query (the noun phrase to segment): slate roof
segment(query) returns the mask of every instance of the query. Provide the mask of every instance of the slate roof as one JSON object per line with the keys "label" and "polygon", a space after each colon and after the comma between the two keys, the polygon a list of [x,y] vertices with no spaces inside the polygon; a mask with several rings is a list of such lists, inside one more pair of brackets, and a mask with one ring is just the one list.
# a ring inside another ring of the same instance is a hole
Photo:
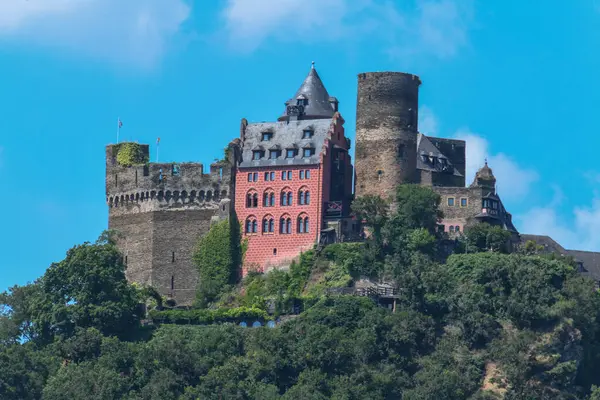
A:
{"label": "slate roof", "polygon": [[438,158],[444,158],[449,167],[450,165],[453,171],[452,174],[456,176],[463,176],[452,164],[449,158],[444,155],[430,140],[428,137],[420,133],[419,132],[417,142],[417,169],[421,170],[425,170],[435,172],[443,173],[440,164],[432,165],[423,161],[421,157],[422,154],[429,156],[431,155]]}
{"label": "slate roof", "polygon": [[[242,161],[238,167],[263,167],[297,165],[312,165],[320,163],[320,155],[332,123],[332,119],[318,119],[316,120],[307,120],[255,123],[249,124],[246,128],[242,151]],[[280,147],[282,154],[276,159],[269,159],[269,148]],[[253,151],[259,149],[265,150],[265,157],[259,160],[252,160]],[[315,149],[315,154],[310,157],[304,158],[302,148],[311,147]],[[299,153],[293,158],[286,158],[286,149],[297,148]],[[273,138],[268,141],[262,141],[262,132],[273,132]],[[311,139],[302,139],[304,130],[312,130],[314,134]]]}
{"label": "slate roof", "polygon": [[[302,118],[308,118],[312,119],[319,118],[332,118],[336,111],[332,106],[331,102],[337,102],[337,99],[330,97],[326,89],[313,64],[309,73],[300,87],[297,91],[293,98],[287,101],[285,105],[296,105],[298,97],[308,99],[308,104],[304,108],[304,113]],[[286,109],[280,118],[287,117],[287,109]]]}
{"label": "slate roof", "polygon": [[567,250],[568,254],[575,258],[575,260],[583,264],[583,271],[581,271],[582,274],[591,278],[597,281],[600,281],[600,253],[598,252],[585,251],[575,250]]}
{"label": "slate roof", "polygon": [[597,281],[600,281],[600,253],[596,252],[575,250],[567,250],[549,236],[522,234],[520,235],[522,243],[531,240],[544,247],[545,252],[551,252],[566,256],[571,256],[578,262],[582,264],[583,271],[580,271],[582,275],[587,276]]}

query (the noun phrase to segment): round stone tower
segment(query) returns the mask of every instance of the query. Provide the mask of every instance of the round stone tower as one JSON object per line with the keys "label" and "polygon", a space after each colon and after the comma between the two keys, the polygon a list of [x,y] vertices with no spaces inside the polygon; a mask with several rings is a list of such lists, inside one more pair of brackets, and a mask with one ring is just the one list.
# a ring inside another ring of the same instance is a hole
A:
{"label": "round stone tower", "polygon": [[395,189],[399,184],[413,182],[416,176],[418,122],[418,94],[421,81],[418,76],[399,72],[371,72],[358,74],[358,95],[357,104],[355,165],[356,173],[356,196],[372,194],[387,198],[394,197]]}

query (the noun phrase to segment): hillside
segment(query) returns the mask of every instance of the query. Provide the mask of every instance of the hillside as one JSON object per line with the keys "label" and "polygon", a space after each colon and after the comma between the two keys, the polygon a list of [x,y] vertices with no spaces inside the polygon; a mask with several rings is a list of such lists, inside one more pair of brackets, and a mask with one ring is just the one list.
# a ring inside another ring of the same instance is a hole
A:
{"label": "hillside", "polygon": [[[221,224],[199,243],[196,259],[204,283],[199,289],[197,306],[191,310],[174,309],[151,288],[140,288],[126,283],[121,256],[108,235],[96,242],[73,247],[62,262],[53,264],[39,280],[24,287],[15,287],[0,296],[3,311],[0,318],[0,399],[339,399],[600,399],[599,380],[595,368],[600,366],[600,296],[593,281],[579,275],[569,258],[540,254],[534,243],[510,252],[505,231],[482,224],[468,229],[448,258],[440,256],[440,237],[436,230],[440,198],[429,189],[407,185],[398,188],[398,210],[391,212],[380,198],[367,197],[356,199],[353,212],[367,224],[370,234],[365,242],[330,245],[320,252],[308,251],[286,271],[251,273],[242,281],[236,281],[237,255],[243,256],[243,246],[235,245],[238,233]],[[336,294],[336,288],[351,288],[360,281],[391,283],[397,291],[395,312],[377,305],[376,297]],[[244,328],[240,323],[278,321],[276,327]],[[150,306],[147,315],[140,303]]]}

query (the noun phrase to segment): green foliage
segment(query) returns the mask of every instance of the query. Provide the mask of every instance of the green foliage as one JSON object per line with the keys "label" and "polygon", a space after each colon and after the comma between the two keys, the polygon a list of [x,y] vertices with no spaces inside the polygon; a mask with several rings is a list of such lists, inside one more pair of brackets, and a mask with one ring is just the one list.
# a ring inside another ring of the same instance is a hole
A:
{"label": "green foliage", "polygon": [[[510,232],[506,231],[499,226],[493,226],[486,223],[480,223],[467,227],[465,230],[465,235],[464,244],[466,252],[476,252],[491,251],[505,253],[509,252],[508,244],[511,236]],[[527,247],[531,252],[532,246],[528,245]]]}
{"label": "green foliage", "polygon": [[199,273],[199,280],[197,300],[199,306],[204,307],[214,301],[226,290],[227,286],[235,281],[242,256],[241,239],[239,224],[236,218],[232,218],[220,221],[212,225],[208,233],[199,239],[193,258]]}
{"label": "green foliage", "polygon": [[145,164],[149,162],[148,156],[144,151],[142,145],[132,142],[125,142],[113,146],[113,151],[116,152],[116,159],[119,165],[127,167],[132,166]]}
{"label": "green foliage", "polygon": [[150,318],[156,323],[187,324],[207,324],[229,322],[239,322],[250,319],[269,320],[272,318],[262,309],[254,307],[240,307],[238,308],[202,309],[180,310],[151,310],[149,313]]}
{"label": "green foliage", "polygon": [[[209,285],[201,288],[203,306],[212,303],[212,309],[161,309],[162,296],[150,287],[139,289],[125,281],[121,256],[116,250],[114,235],[107,233],[96,243],[73,247],[62,262],[53,264],[40,280],[25,286],[16,286],[0,296],[0,399],[168,399],[376,399],[558,399],[599,398],[600,334],[600,296],[593,281],[578,275],[571,259],[540,254],[537,246],[527,245],[516,254],[504,254],[505,234],[486,226],[471,231],[469,251],[454,254],[443,264],[435,258],[438,239],[433,228],[440,215],[435,195],[410,184],[398,189],[399,210],[386,217],[379,232],[360,244],[337,244],[326,247],[318,257],[313,251],[304,253],[286,272],[250,273],[234,291],[234,273],[244,252],[237,225],[221,222],[199,243],[196,260]],[[355,277],[366,276],[389,279],[399,288],[394,313],[377,305],[373,298],[325,294],[327,288],[346,286]],[[151,327],[141,328],[137,304],[151,299],[158,306],[149,312]],[[272,319],[281,314],[281,322],[276,328],[240,328],[237,322]],[[303,311],[297,316],[287,316],[293,305]]]}

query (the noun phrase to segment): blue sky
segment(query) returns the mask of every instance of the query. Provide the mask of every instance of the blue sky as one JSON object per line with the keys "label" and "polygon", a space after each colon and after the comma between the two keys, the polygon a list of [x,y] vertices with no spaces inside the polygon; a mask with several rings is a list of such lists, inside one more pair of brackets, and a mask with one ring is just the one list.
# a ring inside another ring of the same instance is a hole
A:
{"label": "blue sky", "polygon": [[122,138],[150,143],[161,137],[160,160],[209,162],[221,156],[224,145],[239,134],[240,118],[256,121],[274,120],[303,80],[313,60],[330,94],[338,98],[350,138],[354,136],[357,73],[388,70],[411,72],[422,77],[420,129],[423,133],[469,139],[467,153],[470,175],[487,158],[497,177],[500,193],[521,232],[552,235],[566,247],[600,251],[600,162],[597,109],[600,99],[600,2],[592,0],[529,2],[510,0],[502,2],[459,0],[230,0],[226,1],[146,0],[16,0],[0,2],[0,180],[3,184],[0,242],[0,290],[38,278],[52,262],[62,260],[66,250],[76,244],[94,240],[108,224],[104,192],[104,145],[115,141],[117,116],[123,120]]}

